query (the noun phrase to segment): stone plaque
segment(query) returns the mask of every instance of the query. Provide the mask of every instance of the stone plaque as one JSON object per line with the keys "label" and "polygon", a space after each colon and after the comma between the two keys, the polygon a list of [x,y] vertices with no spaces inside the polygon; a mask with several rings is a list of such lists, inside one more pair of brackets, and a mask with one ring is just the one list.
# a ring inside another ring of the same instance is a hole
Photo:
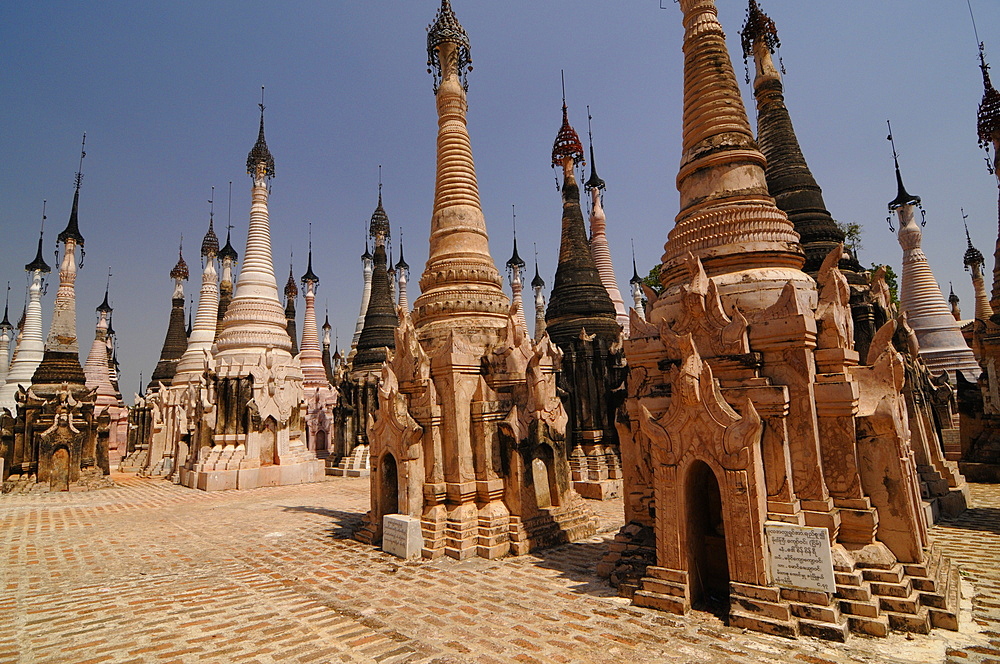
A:
{"label": "stone plaque", "polygon": [[405,559],[420,558],[423,546],[423,540],[420,523],[420,519],[400,514],[387,514],[383,518],[382,550],[398,557]]}
{"label": "stone plaque", "polygon": [[785,524],[766,524],[765,526],[772,576],[775,584],[781,587],[793,589],[824,592],[835,592],[836,588],[828,530],[821,527],[809,527]]}

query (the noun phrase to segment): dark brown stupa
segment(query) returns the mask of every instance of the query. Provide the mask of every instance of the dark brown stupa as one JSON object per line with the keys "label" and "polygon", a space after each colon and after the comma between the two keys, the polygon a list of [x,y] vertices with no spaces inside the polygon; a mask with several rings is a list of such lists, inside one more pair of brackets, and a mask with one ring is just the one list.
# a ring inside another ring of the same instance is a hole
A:
{"label": "dark brown stupa", "polygon": [[291,353],[293,357],[298,354],[296,316],[295,301],[299,292],[293,274],[293,267],[290,262],[289,278],[284,289],[284,293],[286,300],[285,312],[286,322],[286,329],[291,341]]}
{"label": "dark brown stupa", "polygon": [[176,371],[177,364],[187,348],[187,336],[185,320],[185,302],[181,282],[189,279],[188,267],[179,251],[179,260],[170,273],[170,277],[175,283],[175,287],[167,330],[158,362],[152,374],[147,390],[157,391],[161,383],[165,386],[169,386]]}
{"label": "dark brown stupa", "polygon": [[560,255],[545,321],[546,332],[563,353],[559,384],[564,391],[563,402],[569,416],[567,435],[569,446],[569,462],[573,486],[584,498],[609,499],[621,496],[621,463],[614,415],[624,399],[625,362],[620,342],[622,331],[613,302],[600,277],[587,236],[580,201],[580,190],[575,177],[574,164],[583,161],[583,148],[576,133],[569,124],[565,99],[563,105],[563,122],[553,148],[552,165],[563,170],[563,210]]}
{"label": "dark brown stupa", "polygon": [[369,229],[371,237],[375,239],[371,292],[363,328],[357,344],[357,352],[353,360],[352,371],[378,370],[387,357],[387,349],[395,349],[395,331],[398,321],[391,294],[387,263],[386,245],[390,232],[388,217],[383,207],[380,184],[377,208],[372,216]]}
{"label": "dark brown stupa", "polygon": [[[770,57],[780,45],[775,24],[759,7],[756,0],[750,0],[746,22],[741,33],[744,59],[753,56],[756,63],[754,91],[758,113],[757,143],[767,161],[765,176],[769,191],[778,207],[785,212],[799,234],[806,259],[803,270],[812,276],[816,276],[824,260],[834,248],[845,240],[845,234],[838,226],[825,206],[821,189],[815,180],[801,151],[783,95],[783,83]],[[839,268],[851,284],[866,284],[855,256],[841,260]]]}
{"label": "dark brown stupa", "polygon": [[[806,257],[803,271],[816,278],[825,258],[845,240],[845,234],[826,208],[822,193],[802,153],[783,95],[783,83],[771,57],[780,44],[775,24],[760,8],[756,0],[749,0],[746,22],[741,33],[744,58],[754,57],[755,66],[754,91],[758,114],[757,143],[766,160],[765,176],[768,189],[778,208],[784,211],[800,236],[800,243]],[[873,308],[864,270],[851,251],[846,251],[838,266],[851,287],[851,305],[855,328],[855,348],[864,358],[879,322]]]}
{"label": "dark brown stupa", "polygon": [[563,103],[563,122],[553,148],[552,167],[564,169],[564,179],[562,188],[563,212],[559,260],[545,318],[547,331],[551,339],[558,345],[571,342],[578,337],[584,328],[588,334],[595,334],[608,340],[617,339],[620,333],[620,327],[616,320],[616,310],[602,282],[591,252],[580,202],[580,190],[572,165],[564,166],[568,159],[575,163],[583,161],[583,147],[576,133],[568,123],[567,108]]}

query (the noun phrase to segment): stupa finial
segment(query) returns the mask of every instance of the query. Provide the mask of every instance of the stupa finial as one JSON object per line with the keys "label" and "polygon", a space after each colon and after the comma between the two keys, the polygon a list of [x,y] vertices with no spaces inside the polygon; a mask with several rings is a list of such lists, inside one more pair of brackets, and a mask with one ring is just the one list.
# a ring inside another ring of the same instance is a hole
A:
{"label": "stupa finial", "polygon": [[902,181],[898,159],[898,154],[895,147],[894,140],[891,129],[891,123],[887,119],[887,124],[889,131],[887,139],[891,142],[897,183],[897,194],[896,198],[889,202],[888,206],[890,211],[894,210],[905,205],[915,205],[920,206],[921,200],[919,196],[915,196],[910,194],[906,191]]}
{"label": "stupa finial", "polygon": [[[436,95],[442,81],[446,76],[446,68],[450,69],[459,76],[464,90],[468,87],[466,75],[473,70],[469,37],[452,10],[450,0],[442,0],[434,22],[428,26],[427,45],[428,54],[427,71],[435,76],[433,89]],[[446,43],[455,45],[455,55],[451,61],[442,61],[439,48]]]}
{"label": "stupa finial", "polygon": [[564,72],[561,71],[562,87],[562,124],[555,140],[552,152],[552,167],[562,167],[565,159],[572,157],[574,164],[586,165],[583,147],[578,135],[569,123],[565,91],[565,81]]}
{"label": "stupa finial", "polygon": [[274,177],[275,173],[275,163],[266,143],[264,129],[264,85],[261,90],[260,116],[259,135],[256,143],[248,155],[247,162],[247,173],[252,177],[257,178],[258,176],[270,179]]}
{"label": "stupa finial", "polygon": [[112,310],[113,310],[109,302],[109,295],[110,281],[112,274],[112,269],[109,265],[105,292],[103,302],[96,308],[97,314],[106,313],[110,316]]}
{"label": "stupa finial", "polygon": [[57,237],[57,241],[63,243],[70,239],[74,240],[76,244],[82,248],[84,245],[84,239],[79,229],[78,218],[79,194],[83,179],[82,166],[83,160],[86,155],[85,149],[86,133],[84,133],[82,139],[79,166],[75,176],[75,190],[72,208],[68,223],[66,227]]}
{"label": "stupa finial", "polygon": [[189,277],[189,270],[187,265],[183,258],[182,251],[183,253],[183,236],[181,236],[179,250],[179,260],[171,271],[169,275],[171,279],[188,281]]}
{"label": "stupa finial", "polygon": [[591,171],[588,179],[584,184],[585,191],[589,192],[594,189],[605,190],[606,186],[604,180],[599,177],[596,170],[596,162],[594,152],[592,126],[592,117],[589,105],[587,106],[588,120],[588,130],[589,150]]}
{"label": "stupa finial", "polygon": [[50,273],[51,269],[48,264],[44,261],[42,249],[44,233],[44,223],[47,218],[45,212],[47,200],[43,200],[43,206],[41,227],[36,256],[31,263],[25,265],[25,271],[30,272],[38,271],[44,274]]}

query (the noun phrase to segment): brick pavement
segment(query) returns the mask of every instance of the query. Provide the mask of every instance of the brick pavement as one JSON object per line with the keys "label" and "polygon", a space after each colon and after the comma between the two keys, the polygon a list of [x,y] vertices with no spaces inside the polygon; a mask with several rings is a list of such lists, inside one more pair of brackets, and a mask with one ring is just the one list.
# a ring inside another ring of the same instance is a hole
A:
{"label": "brick pavement", "polygon": [[367,506],[367,479],[337,479],[317,484],[208,494],[157,480],[118,475],[119,488],[82,493],[13,495],[0,498],[0,662],[385,662],[431,663],[568,662],[734,662],[815,664],[857,662],[1000,662],[1000,486],[973,486],[973,511],[933,531],[947,551],[962,563],[966,581],[978,591],[966,629],[978,634],[956,634],[936,630],[928,637],[853,638],[846,646],[808,639],[793,641],[731,629],[711,614],[696,613],[684,618],[629,606],[592,572],[611,535],[621,524],[621,503],[594,503],[603,527],[595,538],[522,557],[496,561],[477,559],[404,562],[348,538]]}

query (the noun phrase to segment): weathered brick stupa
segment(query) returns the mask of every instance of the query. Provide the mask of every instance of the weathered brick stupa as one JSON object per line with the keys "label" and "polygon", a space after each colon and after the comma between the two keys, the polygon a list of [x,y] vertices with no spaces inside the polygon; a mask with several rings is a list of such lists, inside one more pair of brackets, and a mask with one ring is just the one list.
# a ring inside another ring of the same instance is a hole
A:
{"label": "weathered brick stupa", "polygon": [[602,282],[606,289],[615,309],[617,321],[622,328],[624,336],[628,337],[629,325],[629,317],[616,280],[606,233],[606,215],[603,208],[603,199],[606,183],[597,173],[593,142],[593,134],[590,125],[592,119],[588,108],[588,135],[589,139],[590,175],[584,185],[585,191],[590,194],[590,244],[591,252]]}
{"label": "weathered brick stupa", "polygon": [[128,409],[124,404],[112,380],[113,367],[109,366],[109,339],[110,319],[113,309],[109,302],[110,275],[103,302],[96,309],[97,319],[95,338],[84,366],[87,387],[96,391],[95,413],[100,423],[102,413],[107,412],[108,416],[107,444],[110,467],[117,467],[124,453],[127,441],[128,419]]}
{"label": "weathered brick stupa", "polygon": [[[765,178],[776,205],[786,213],[799,233],[806,260],[803,270],[817,278],[825,258],[842,244],[844,234],[825,207],[821,192],[801,151],[784,98],[781,77],[774,65],[773,54],[779,43],[776,25],[760,8],[756,0],[750,0],[742,35],[743,57],[753,56],[755,67],[754,87],[758,113],[758,142],[767,160]],[[915,352],[911,356],[907,343],[899,343],[896,349],[903,353],[907,379],[903,387],[910,417],[911,445],[916,455],[922,495],[934,521],[941,512],[954,516],[965,509],[965,484],[955,464],[946,462],[942,453],[942,442],[958,441],[954,393],[930,374]],[[837,265],[850,287],[850,304],[854,327],[854,349],[860,357],[866,357],[876,330],[890,318],[889,307],[880,306],[866,275],[853,256],[846,250]]]}
{"label": "weathered brick stupa", "polygon": [[107,433],[110,418],[106,412],[101,415],[103,436],[99,437],[97,416],[95,412],[96,391],[89,388],[80,362],[76,325],[75,283],[77,274],[76,250],[83,250],[84,240],[79,228],[79,199],[82,180],[82,161],[86,153],[81,149],[80,167],[76,176],[74,199],[67,226],[58,236],[58,243],[63,245],[53,315],[42,360],[37,367],[26,392],[22,386],[15,395],[18,409],[16,420],[5,419],[0,431],[7,449],[12,450],[11,467],[20,469],[22,475],[34,476],[35,482],[49,485],[50,490],[68,491],[71,483],[103,484],[102,476],[109,473]]}
{"label": "weathered brick stupa", "polygon": [[301,370],[297,358],[293,358],[284,313],[280,304],[272,261],[268,207],[269,182],[275,174],[275,163],[265,141],[263,107],[261,103],[259,136],[247,159],[247,171],[253,181],[248,239],[243,266],[216,341],[217,352],[206,364],[203,383],[196,396],[205,415],[195,419],[195,428],[191,433],[191,451],[179,473],[179,481],[187,486],[210,490],[293,484],[318,480],[323,472],[323,463],[305,445],[303,426],[304,405]]}
{"label": "weathered brick stupa", "polygon": [[[780,44],[775,23],[762,12],[756,2],[750,2],[741,36],[744,62],[752,55],[755,67],[753,85],[757,111],[757,143],[766,160],[765,177],[769,192],[778,208],[786,213],[800,237],[800,243],[805,254],[804,272],[815,278],[825,259],[834,248],[844,242],[845,234],[826,208],[822,193],[802,153],[784,97],[783,82],[771,56]],[[867,279],[855,256],[846,250],[838,266],[851,288],[851,302],[855,325],[855,348],[863,358],[877,328]]]}
{"label": "weathered brick stupa", "polygon": [[443,0],[435,21],[428,30],[428,67],[432,71],[439,119],[436,186],[428,257],[412,318],[406,314],[396,332],[395,353],[383,366],[378,410],[367,426],[371,449],[371,509],[356,537],[368,543],[381,540],[384,515],[401,514],[421,521],[424,557],[496,557],[527,552],[530,548],[584,537],[595,532],[595,520],[570,486],[565,431],[567,417],[556,391],[559,351],[545,336],[536,344],[525,334],[501,286],[501,278],[490,255],[466,120],[466,72],[471,66],[469,40],[447,0]]}
{"label": "weathered brick stupa", "polygon": [[665,293],[650,300],[646,322],[634,314],[625,348],[630,370],[624,419],[619,420],[627,523],[600,567],[636,603],[683,614],[699,602],[722,602],[733,626],[789,636],[808,634],[843,641],[850,630],[885,636],[890,627],[925,632],[933,625],[957,628],[958,573],[929,543],[912,454],[903,388],[905,363],[891,343],[898,324],[891,320],[876,333],[864,365],[854,349],[849,284],[838,268],[844,249],[837,244],[818,271],[818,284],[801,270],[805,258],[791,223],[767,193],[763,156],[755,146],[713,0],[680,0],[684,24],[684,107],[683,154],[677,181],[681,209],[666,242],[661,278]]}
{"label": "weathered brick stupa", "polygon": [[[28,288],[27,301],[20,333],[13,357],[6,377],[6,381],[0,388],[0,409],[5,409],[15,416],[17,408],[15,395],[20,388],[27,389],[30,385],[32,376],[44,355],[44,339],[42,329],[41,297],[45,287],[44,277],[52,271],[42,257],[43,230],[39,237],[36,255],[33,261],[25,265],[25,270],[30,276],[31,282]],[[45,216],[43,203],[43,226]]]}
{"label": "weathered brick stupa", "polygon": [[899,295],[902,310],[907,314],[908,322],[917,335],[920,357],[933,373],[947,372],[951,383],[955,383],[956,373],[961,372],[966,380],[976,381],[982,370],[961,333],[960,326],[953,316],[921,246],[923,220],[919,225],[915,219],[915,212],[921,205],[921,198],[908,193],[903,185],[897,155],[893,149],[897,187],[897,195],[888,205],[889,210],[897,215],[898,225],[897,238],[903,250],[903,256]]}
{"label": "weathered brick stupa", "polygon": [[[1000,312],[1000,227],[998,230],[994,260],[992,293],[989,308],[980,302],[980,291],[977,287],[976,318],[972,340],[983,372],[978,382],[965,382],[960,375],[958,382],[961,414],[961,440],[959,448],[949,457],[961,460],[960,467],[970,480],[977,481],[1000,482]],[[982,43],[979,55],[984,85],[984,93],[978,110],[977,129],[980,146],[993,153],[990,170],[1000,186],[1000,93],[993,87]],[[966,255],[966,265],[972,269],[974,286],[983,259],[970,242]]]}
{"label": "weathered brick stupa", "polygon": [[395,332],[399,320],[390,287],[391,278],[388,269],[387,246],[390,235],[390,220],[383,206],[381,177],[380,176],[378,203],[369,223],[369,237],[374,240],[375,247],[366,289],[368,293],[368,304],[361,333],[358,338],[353,357],[349,358],[350,369],[340,383],[338,416],[345,420],[336,430],[342,435],[337,441],[335,463],[328,473],[337,476],[368,476],[370,467],[370,449],[367,428],[368,419],[377,409],[377,391],[382,365],[395,347]]}
{"label": "weathered brick stupa", "polygon": [[[565,99],[562,108],[562,123],[553,147],[552,165],[563,174],[562,195],[563,209],[559,258],[546,315],[546,330],[563,355],[560,383],[565,395],[563,400],[569,416],[567,435],[570,447],[570,463],[574,488],[586,498],[607,499],[621,496],[621,471],[615,415],[624,398],[625,362],[622,347],[622,327],[618,324],[615,306],[598,270],[587,237],[580,202],[580,190],[575,173],[575,166],[583,161],[583,148],[575,131],[569,124]],[[606,240],[602,252],[607,253]]]}

